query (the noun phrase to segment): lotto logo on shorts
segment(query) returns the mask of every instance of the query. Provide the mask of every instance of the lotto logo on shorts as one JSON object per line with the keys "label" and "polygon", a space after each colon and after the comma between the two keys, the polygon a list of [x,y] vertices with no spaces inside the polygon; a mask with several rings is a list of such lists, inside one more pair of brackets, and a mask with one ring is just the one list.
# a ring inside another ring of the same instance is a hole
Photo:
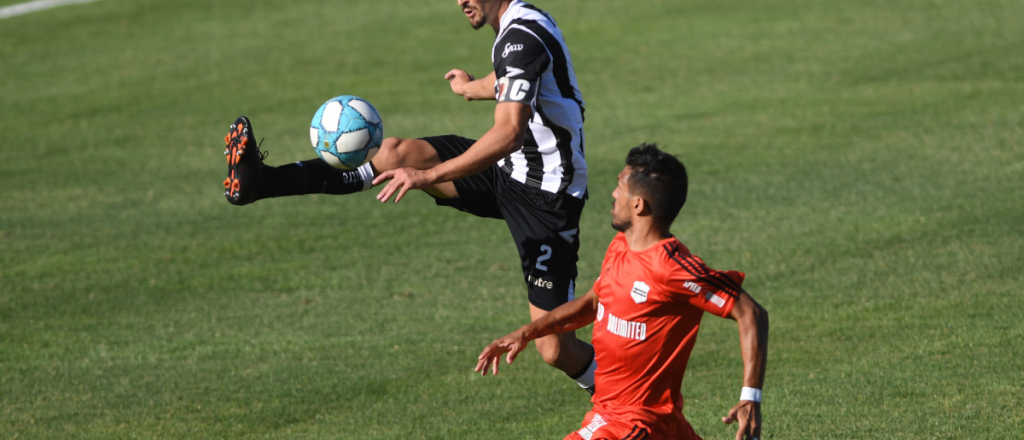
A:
{"label": "lotto logo on shorts", "polygon": [[586,440],[590,440],[596,430],[597,430],[608,423],[603,420],[602,416],[599,414],[594,416],[591,422],[585,427],[578,431],[578,434]]}

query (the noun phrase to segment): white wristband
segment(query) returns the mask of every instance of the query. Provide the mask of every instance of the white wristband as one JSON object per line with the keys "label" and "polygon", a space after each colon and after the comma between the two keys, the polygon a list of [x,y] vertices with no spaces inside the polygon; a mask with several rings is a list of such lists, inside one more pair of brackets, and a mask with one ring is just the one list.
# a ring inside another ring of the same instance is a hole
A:
{"label": "white wristband", "polygon": [[754,401],[760,403],[762,400],[762,390],[754,388],[747,387],[743,387],[741,393],[740,400]]}

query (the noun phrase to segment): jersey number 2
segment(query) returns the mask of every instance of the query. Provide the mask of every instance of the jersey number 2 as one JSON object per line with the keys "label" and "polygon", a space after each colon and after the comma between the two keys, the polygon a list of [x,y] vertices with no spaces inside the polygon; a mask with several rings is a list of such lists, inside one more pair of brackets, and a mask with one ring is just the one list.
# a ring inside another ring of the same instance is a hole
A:
{"label": "jersey number 2", "polygon": [[545,253],[537,259],[536,268],[543,271],[548,271],[548,267],[542,263],[547,260],[551,258],[553,252],[551,247],[547,245],[541,245],[540,250]]}

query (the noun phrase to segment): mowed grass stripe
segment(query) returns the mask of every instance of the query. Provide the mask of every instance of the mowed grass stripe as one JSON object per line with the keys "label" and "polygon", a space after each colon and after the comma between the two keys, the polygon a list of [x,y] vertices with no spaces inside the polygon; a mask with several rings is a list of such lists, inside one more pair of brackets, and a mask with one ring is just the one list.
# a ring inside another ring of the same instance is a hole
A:
{"label": "mowed grass stripe", "polygon": [[19,3],[8,6],[0,7],[0,19],[4,19],[63,6],[87,3],[90,3],[99,0],[38,0],[30,2]]}

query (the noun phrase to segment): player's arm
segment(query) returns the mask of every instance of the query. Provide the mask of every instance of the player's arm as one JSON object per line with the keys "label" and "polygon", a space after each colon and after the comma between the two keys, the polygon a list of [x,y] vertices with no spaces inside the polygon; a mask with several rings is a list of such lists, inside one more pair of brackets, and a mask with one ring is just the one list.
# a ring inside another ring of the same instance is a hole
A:
{"label": "player's arm", "polygon": [[[738,325],[741,351],[744,367],[743,387],[756,390],[756,392],[745,390],[739,403],[730,410],[727,416],[722,419],[723,423],[730,424],[734,421],[739,421],[736,440],[761,438],[761,415],[760,392],[763,386],[766,367],[769,326],[768,312],[745,292],[741,290],[730,313],[725,317],[735,320]],[[757,400],[741,400],[749,398]]]}
{"label": "player's arm", "polygon": [[496,105],[495,112],[495,123],[493,127],[464,153],[427,171],[434,183],[451,181],[476,174],[493,165],[503,158],[515,152],[522,146],[529,121],[533,114],[532,106],[518,102],[501,102]]}
{"label": "player's arm", "polygon": [[518,150],[522,144],[529,121],[533,113],[532,107],[528,104],[517,102],[500,102],[495,107],[495,125],[464,153],[433,168],[426,170],[418,170],[411,168],[401,168],[383,172],[373,180],[374,186],[390,179],[386,187],[381,190],[376,198],[384,203],[397,192],[394,203],[398,203],[409,190],[426,188],[442,182],[448,182],[476,174],[493,165],[503,158]]}
{"label": "player's arm", "polygon": [[471,88],[464,92],[474,97],[483,95],[486,87],[488,96],[497,100],[494,126],[464,153],[427,170],[403,168],[383,172],[374,179],[373,186],[390,180],[376,198],[384,203],[394,195],[396,204],[410,190],[427,188],[439,183],[452,181],[479,173],[521,148],[540,89],[540,80],[551,62],[546,47],[535,35],[519,30],[509,30],[500,42],[517,49],[504,54],[495,63],[495,72],[479,81],[469,81],[470,76],[461,71],[448,73],[459,78],[452,80],[454,91],[458,80],[460,92],[464,85]]}
{"label": "player's arm", "polygon": [[463,97],[468,101],[479,100],[496,100],[494,88],[496,80],[496,75],[493,71],[485,77],[480,79],[476,79],[470,74],[462,70],[454,69],[445,74],[445,79],[449,81],[451,88],[454,93]]}
{"label": "player's arm", "polygon": [[581,328],[595,321],[598,305],[598,297],[592,288],[586,295],[562,305],[547,313],[536,320],[501,338],[494,341],[483,350],[479,356],[475,370],[486,376],[489,365],[494,375],[498,374],[499,357],[504,353],[508,353],[506,360],[508,364],[512,363],[519,353],[523,351],[530,341],[544,336],[571,331]]}

